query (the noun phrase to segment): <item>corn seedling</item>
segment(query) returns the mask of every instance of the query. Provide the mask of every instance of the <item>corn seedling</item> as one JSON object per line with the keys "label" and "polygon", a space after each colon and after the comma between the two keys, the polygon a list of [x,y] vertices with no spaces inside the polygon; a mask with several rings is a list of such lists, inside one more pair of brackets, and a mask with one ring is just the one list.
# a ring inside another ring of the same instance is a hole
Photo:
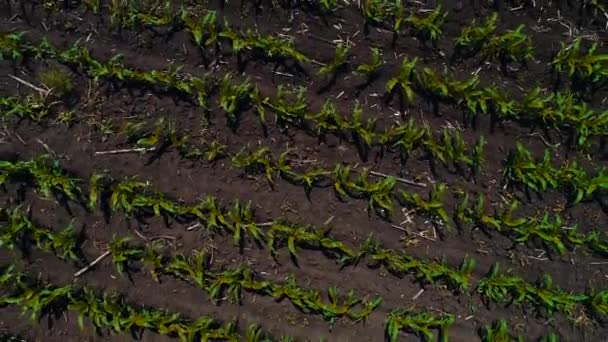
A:
{"label": "corn seedling", "polygon": [[21,119],[27,119],[35,122],[39,122],[49,115],[49,109],[44,100],[38,97],[30,95],[22,99],[15,97],[0,97],[0,117],[7,118],[15,117]]}
{"label": "corn seedling", "polygon": [[342,128],[347,125],[346,121],[342,116],[337,110],[335,104],[328,100],[324,104],[321,109],[318,113],[308,113],[306,119],[310,121],[315,122],[316,126],[316,135],[318,135],[321,140],[324,140],[327,132],[338,132]]}
{"label": "corn seedling", "polygon": [[386,321],[385,332],[388,341],[394,342],[398,341],[398,338],[401,331],[408,331],[418,335],[425,341],[429,342],[437,340],[431,330],[435,329],[439,330],[440,341],[448,342],[448,329],[455,321],[457,317],[448,314],[437,316],[429,312],[416,313],[408,310],[399,309],[390,312]]}
{"label": "corn seedling", "polygon": [[232,163],[235,167],[243,169],[249,173],[254,173],[261,172],[265,173],[268,182],[272,185],[274,182],[275,173],[271,163],[270,157],[272,153],[268,148],[262,148],[248,154],[243,150],[235,155],[232,159]]}
{"label": "corn seedling", "polygon": [[403,105],[412,103],[414,99],[414,81],[415,69],[418,59],[416,58],[410,60],[409,58],[405,57],[402,62],[398,75],[388,80],[386,87],[386,91],[389,96],[393,96],[394,92],[399,91],[400,100]]}
{"label": "corn seedling", "polygon": [[397,1],[389,0],[391,1],[381,0],[363,0],[360,5],[362,12],[367,24],[379,25],[386,19],[392,16],[401,5],[401,1]]}
{"label": "corn seedling", "polygon": [[485,298],[497,303],[531,304],[537,307],[540,311],[550,315],[557,311],[571,316],[576,308],[588,301],[589,297],[584,294],[569,293],[554,286],[550,275],[545,275],[540,282],[536,285],[527,282],[521,278],[516,276],[511,276],[509,273],[501,274],[499,268],[499,264],[494,264],[488,275],[479,282],[477,289],[480,294]]}
{"label": "corn seedling", "polygon": [[366,79],[366,82],[370,82],[370,80],[374,79],[377,75],[380,67],[383,63],[381,54],[380,49],[376,48],[371,48],[372,54],[372,61],[368,64],[361,64],[355,69],[354,73]]}
{"label": "corn seedling", "polygon": [[436,46],[437,41],[442,37],[442,27],[447,17],[448,12],[442,11],[440,4],[429,14],[423,17],[413,14],[404,19],[404,22],[411,26],[416,36],[424,43],[430,41],[433,46]]}
{"label": "corn seedling", "polygon": [[45,198],[49,199],[54,196],[61,200],[79,201],[80,189],[77,184],[78,182],[75,178],[71,178],[59,165],[59,161],[54,159],[48,155],[43,155],[39,157],[28,161],[18,161],[14,162],[8,161],[0,161],[0,186],[4,186],[8,182],[20,182],[27,185],[35,185]]}
{"label": "corn seedling", "polygon": [[423,146],[428,139],[432,139],[432,135],[430,129],[427,125],[418,126],[413,119],[409,119],[406,123],[394,125],[378,138],[382,146],[386,146],[390,150],[395,150],[399,151],[401,162],[404,165],[414,151],[421,146]]}
{"label": "corn seedling", "polygon": [[524,65],[534,57],[533,52],[533,47],[531,39],[523,33],[524,25],[520,25],[514,30],[510,30],[501,35],[492,36],[488,43],[481,48],[481,55],[486,60],[491,60],[498,59],[504,72],[506,70],[507,63],[514,62]]}
{"label": "corn seedling", "polygon": [[358,148],[361,156],[366,160],[373,143],[376,135],[375,131],[376,123],[376,119],[370,118],[364,121],[362,108],[357,101],[349,122],[345,122],[342,127],[350,132],[353,139]]}
{"label": "corn seedling", "polygon": [[405,206],[411,207],[417,211],[419,211],[429,216],[433,221],[440,220],[442,224],[450,225],[449,217],[444,206],[444,199],[447,188],[447,184],[441,183],[433,186],[429,193],[429,199],[427,200],[423,199],[418,193],[412,193],[401,190],[400,189],[398,198],[401,203]]}
{"label": "corn seedling", "polygon": [[218,38],[221,28],[217,19],[217,11],[209,11],[202,17],[196,17],[191,12],[184,8],[181,9],[180,19],[183,23],[187,31],[189,31],[195,45],[202,48],[214,45],[217,49]]}
{"label": "corn seedling", "polygon": [[608,188],[608,177],[605,169],[600,169],[595,177],[591,177],[574,162],[557,168],[552,165],[549,150],[545,150],[544,156],[542,160],[535,159],[532,155],[522,144],[518,143],[515,150],[511,151],[505,163],[505,169],[504,174],[507,185],[521,185],[536,192],[543,192],[550,188],[556,189],[562,187],[569,192],[571,203],[575,204],[592,197],[595,193],[599,193]]}
{"label": "corn seedling", "polygon": [[6,222],[0,227],[0,247],[11,249],[18,248],[24,249],[25,253],[29,247],[29,243],[44,251],[53,253],[62,260],[66,260],[77,263],[82,261],[80,252],[78,246],[78,238],[72,225],[69,225],[59,232],[54,232],[37,226],[24,215],[18,207],[12,210],[5,210],[2,214],[5,218]]}
{"label": "corn seedling", "polygon": [[249,95],[252,89],[251,84],[246,80],[238,85],[233,84],[231,74],[226,74],[223,79],[220,88],[220,107],[223,109],[227,116],[229,126],[236,130],[239,124],[239,117],[240,113],[249,102]]}
{"label": "corn seedling", "polygon": [[276,113],[278,123],[282,125],[286,124],[290,124],[297,127],[302,126],[305,118],[308,117],[308,106],[306,102],[306,88],[298,88],[294,90],[288,90],[282,86],[279,86],[274,101],[266,101],[267,106]]}
{"label": "corn seedling", "polygon": [[493,12],[483,24],[477,24],[477,20],[474,18],[470,25],[464,28],[459,36],[455,41],[454,54],[453,58],[455,59],[471,57],[478,53],[485,45],[489,43],[497,28],[497,24],[498,14]]}
{"label": "corn seedling", "polygon": [[59,315],[68,310],[75,311],[78,315],[79,326],[83,329],[86,317],[95,329],[109,329],[117,333],[125,333],[129,332],[138,336],[142,331],[147,329],[164,335],[177,336],[183,341],[212,339],[217,340],[239,340],[236,323],[230,322],[222,324],[209,317],[201,317],[196,320],[191,320],[184,318],[178,313],[169,313],[162,310],[128,304],[123,297],[116,295],[106,295],[99,296],[91,289],[86,287],[78,288],[72,285],[58,287],[43,283],[26,274],[17,272],[13,266],[3,269],[0,275],[0,286],[5,294],[0,301],[0,305],[13,305],[19,307],[24,313],[29,311],[31,319],[36,320],[45,315]]}
{"label": "corn seedling", "polygon": [[558,73],[566,73],[572,80],[574,87],[580,90],[585,90],[589,84],[596,89],[608,83],[608,54],[596,54],[597,44],[596,42],[585,52],[582,51],[582,38],[577,38],[574,42],[568,45],[562,43],[562,47],[555,58],[552,62],[553,70]]}
{"label": "corn seedling", "polygon": [[326,65],[320,68],[317,74],[320,76],[326,76],[331,75],[332,79],[336,79],[337,73],[345,68],[347,63],[347,56],[350,50],[349,46],[343,43],[339,43],[336,47],[334,57],[332,61]]}
{"label": "corn seedling", "polygon": [[507,321],[503,319],[495,322],[490,326],[484,326],[481,330],[481,336],[482,342],[510,342],[514,341],[523,342],[524,340],[522,336],[520,335],[516,337],[510,334]]}
{"label": "corn seedling", "polygon": [[[243,48],[249,48],[256,54],[275,61],[280,62],[290,59],[301,64],[309,62],[309,58],[297,50],[295,46],[295,41],[293,37],[287,36],[277,37],[279,36],[263,35],[258,32],[247,30],[242,39],[243,43],[242,42],[243,47],[237,47],[237,51]],[[235,40],[233,40],[233,49],[235,45]]]}

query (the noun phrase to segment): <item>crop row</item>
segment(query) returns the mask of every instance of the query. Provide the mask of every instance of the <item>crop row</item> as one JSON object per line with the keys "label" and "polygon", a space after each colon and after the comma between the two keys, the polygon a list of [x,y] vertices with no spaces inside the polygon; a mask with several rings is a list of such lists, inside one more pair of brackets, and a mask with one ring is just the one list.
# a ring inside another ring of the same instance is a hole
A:
{"label": "crop row", "polygon": [[[232,166],[250,173],[264,173],[271,186],[277,177],[303,187],[308,195],[316,186],[331,186],[340,197],[361,198],[368,201],[370,213],[375,211],[381,218],[390,219],[396,202],[426,216],[434,222],[442,222],[449,229],[455,223],[461,232],[467,227],[478,228],[488,231],[496,231],[510,238],[516,243],[528,243],[541,242],[546,250],[564,254],[571,247],[586,246],[599,255],[607,255],[608,245],[597,231],[586,234],[577,233],[576,227],[565,228],[562,218],[557,214],[552,218],[548,214],[538,217],[518,217],[514,215],[519,203],[515,200],[507,204],[500,210],[488,215],[484,197],[454,191],[458,202],[453,209],[451,220],[445,198],[448,189],[445,184],[434,184],[426,197],[396,188],[398,181],[425,185],[371,171],[371,175],[380,175],[383,179],[376,181],[370,180],[370,171],[353,169],[348,165],[338,164],[332,169],[317,167],[302,171],[292,166],[289,150],[276,156],[265,146],[253,151],[242,150],[231,157]],[[62,171],[57,163],[41,158],[13,163],[5,161],[0,164],[2,183],[9,178],[30,180],[38,185],[46,196],[55,191],[58,195],[67,194],[66,199],[76,200],[76,194],[80,192],[76,180],[60,176]],[[178,135],[174,130],[164,125],[164,121],[159,121],[151,131],[142,130],[136,123],[137,129],[126,129],[130,140],[135,141],[137,146],[144,149],[164,149],[175,146],[186,157],[198,156],[213,160],[229,155],[222,144],[216,141],[207,144],[202,150],[186,143],[187,138]],[[600,175],[587,180],[584,172],[575,165],[569,165],[562,171],[555,169],[548,170],[570,174],[576,171],[579,176],[577,182],[571,181],[573,189],[588,189],[576,201],[585,199],[606,187],[605,176]],[[519,179],[514,176],[531,178],[535,169],[542,165],[532,160],[525,162],[509,163],[505,173],[510,176],[506,178],[509,182]],[[530,153],[519,144],[515,153]],[[546,169],[541,169],[540,174],[547,174]],[[358,175],[353,177],[355,171]]]}
{"label": "crop row", "polygon": [[[194,251],[190,256],[162,254],[161,245],[138,246],[131,244],[129,237],[115,237],[109,244],[109,254],[118,272],[131,271],[136,269],[136,264],[143,264],[157,281],[160,275],[166,275],[185,280],[205,291],[213,301],[217,302],[225,295],[240,304],[242,290],[268,296],[278,301],[286,299],[303,312],[322,315],[332,326],[340,317],[346,317],[355,322],[365,320],[383,300],[379,297],[369,301],[357,298],[352,290],[345,296],[340,294],[336,287],[329,288],[328,293],[329,302],[325,302],[320,291],[299,287],[294,276],[289,276],[287,282],[280,283],[259,279],[248,266],[244,266],[218,271],[212,270],[207,255],[202,251]],[[60,258],[82,263],[81,253],[78,249],[78,237],[70,226],[58,234],[37,226],[17,208],[6,212],[7,223],[0,228],[0,245],[12,249],[16,247],[25,248],[31,244],[36,246],[42,250],[54,252]],[[49,247],[49,241],[55,243]]]}
{"label": "crop row", "polygon": [[[296,247],[319,250],[339,261],[343,266],[355,264],[364,258],[369,258],[371,266],[382,266],[394,275],[414,274],[421,283],[432,284],[440,281],[455,291],[464,292],[470,290],[470,280],[475,264],[474,259],[466,258],[459,269],[452,268],[443,263],[419,260],[404,253],[383,248],[378,242],[374,242],[371,237],[357,249],[349,248],[345,243],[330,236],[326,230],[310,228],[287,223],[280,220],[269,222],[259,223],[250,205],[244,205],[237,202],[229,209],[223,209],[215,198],[209,197],[195,204],[184,204],[172,200],[160,193],[151,190],[149,183],[129,179],[119,182],[103,176],[94,176],[91,182],[90,203],[95,204],[101,199],[101,207],[113,212],[122,212],[143,217],[154,215],[174,218],[179,222],[198,220],[202,226],[213,232],[224,231],[232,235],[235,245],[240,246],[248,240],[252,240],[263,246],[268,246],[272,255],[276,256],[279,246],[286,246],[292,258],[297,259]],[[518,304],[535,306],[540,312],[550,314],[556,311],[572,315],[575,309],[586,306],[591,313],[600,316],[608,315],[608,291],[593,291],[583,294],[569,293],[554,286],[551,282],[551,277],[546,275],[540,283],[534,284],[512,274],[500,272],[496,264],[486,276],[477,282],[476,291],[489,302],[504,303],[512,301]]]}
{"label": "crop row", "polygon": [[[440,141],[434,140],[427,127],[415,125],[412,121],[395,125],[383,133],[377,133],[374,119],[364,120],[360,107],[356,107],[349,121],[337,112],[335,105],[327,102],[319,113],[310,113],[302,90],[293,95],[280,88],[274,101],[262,97],[257,89],[246,82],[237,86],[233,85],[229,77],[225,77],[221,82],[220,107],[224,109],[228,118],[228,123],[234,127],[238,126],[239,109],[251,98],[262,122],[266,122],[266,108],[270,109],[277,114],[277,121],[281,124],[289,124],[306,128],[321,137],[328,132],[333,132],[342,137],[351,137],[365,157],[372,145],[379,144],[385,149],[398,149],[404,161],[417,146],[424,146],[429,153],[446,165],[449,159],[457,166],[463,164],[472,169],[472,174],[479,172],[483,161],[481,150],[485,142],[481,137],[471,155],[466,152],[464,142],[460,135],[444,131]],[[190,82],[184,81],[175,71],[165,72],[154,71],[148,72],[139,72],[126,68],[114,59],[105,65],[91,58],[87,49],[76,46],[59,55],[62,60],[76,64],[90,64],[90,72],[95,79],[106,77],[158,85],[162,88],[167,88],[198,97],[200,105],[207,105],[207,91],[204,80],[190,76]],[[585,182],[584,174],[578,167],[572,167],[581,182],[570,182],[563,187],[570,188],[572,184],[583,186],[574,189],[575,202],[589,195],[602,186],[602,181],[596,184]],[[15,109],[9,109],[9,113],[20,115],[37,115],[29,108],[37,106],[36,102],[27,108],[10,100],[3,100],[5,106],[12,104]],[[57,55],[44,41],[39,47],[29,46],[30,53],[35,55],[48,54]],[[5,42],[9,45],[21,45],[20,36],[12,35]],[[404,76],[397,84],[403,83],[408,76]]]}
{"label": "crop row", "polygon": [[[216,87],[220,87],[220,106],[225,112],[228,121],[235,130],[238,126],[240,114],[245,108],[254,107],[262,123],[266,124],[266,109],[276,113],[278,123],[300,126],[309,122],[318,132],[339,131],[352,131],[353,126],[358,129],[357,136],[368,137],[375,131],[375,120],[359,122],[331,122],[334,118],[325,113],[318,117],[305,116],[310,113],[303,90],[292,95],[280,88],[274,101],[260,93],[259,88],[246,80],[235,83],[229,73],[223,79],[216,79],[209,76],[203,79],[178,73],[179,69],[164,71],[154,70],[145,72],[127,68],[121,63],[118,55],[106,62],[101,62],[91,57],[90,52],[84,47],[77,44],[61,53],[45,42],[37,46],[25,43],[21,34],[11,34],[0,39],[0,56],[19,60],[25,55],[36,57],[51,57],[73,66],[84,67],[86,72],[96,80],[107,79],[152,86],[197,98],[200,105],[208,109],[208,94]],[[580,147],[589,146],[589,137],[606,135],[608,131],[608,112],[595,112],[583,102],[579,102],[572,94],[559,92],[547,95],[537,87],[519,102],[509,98],[495,87],[481,87],[477,75],[465,81],[458,81],[450,74],[441,75],[429,68],[417,69],[417,58],[411,59],[405,57],[398,74],[387,82],[387,95],[398,94],[403,105],[414,100],[414,91],[420,92],[436,106],[440,102],[452,103],[462,109],[466,122],[474,122],[479,115],[489,114],[496,120],[512,120],[569,130],[573,144]],[[361,139],[363,147],[370,139]],[[372,69],[364,73],[373,73]]]}
{"label": "crop row", "polygon": [[[525,341],[524,337],[520,335],[517,335],[509,331],[509,327],[507,321],[502,319],[495,322],[491,325],[483,327],[481,330],[481,336],[482,342],[495,342],[516,341],[521,342]],[[559,340],[558,335],[554,333],[550,333],[549,335],[543,336],[536,340],[538,342],[558,342]]]}
{"label": "crop row", "polygon": [[[210,340],[237,341],[244,339],[251,342],[272,340],[268,334],[255,325],[251,325],[246,331],[245,336],[240,336],[236,323],[232,322],[222,324],[210,317],[202,316],[195,320],[190,320],[177,313],[170,313],[160,309],[142,307],[141,305],[130,305],[121,295],[97,295],[94,290],[87,287],[78,287],[74,285],[68,285],[61,287],[53,286],[24,273],[18,272],[14,266],[2,267],[0,275],[0,288],[3,294],[0,300],[0,306],[14,305],[20,308],[24,313],[29,312],[30,317],[34,322],[47,315],[58,315],[69,310],[77,313],[79,326],[84,330],[85,318],[97,329],[108,329],[117,333],[130,333],[134,336],[141,336],[144,330],[150,330],[159,334],[178,336],[183,341],[206,341]],[[284,338],[280,341],[291,341],[291,338]]]}

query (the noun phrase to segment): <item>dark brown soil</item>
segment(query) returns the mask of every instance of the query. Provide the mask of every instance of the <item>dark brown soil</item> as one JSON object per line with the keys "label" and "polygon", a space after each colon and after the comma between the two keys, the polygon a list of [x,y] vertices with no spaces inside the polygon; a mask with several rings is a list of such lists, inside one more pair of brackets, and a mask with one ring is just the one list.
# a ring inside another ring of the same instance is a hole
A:
{"label": "dark brown soil", "polygon": [[[532,282],[548,272],[557,286],[572,292],[608,287],[608,263],[580,249],[563,257],[544,254],[533,246],[514,245],[509,239],[497,233],[469,232],[442,232],[437,240],[414,239],[391,226],[404,220],[399,207],[390,223],[369,212],[366,200],[338,199],[331,187],[314,187],[308,199],[303,188],[278,179],[272,189],[263,175],[247,175],[232,167],[228,159],[213,163],[184,161],[176,151],[168,151],[157,158],[136,154],[97,156],[93,152],[128,147],[123,136],[101,133],[100,125],[119,127],[129,120],[145,120],[152,123],[161,117],[175,121],[178,129],[199,140],[211,137],[227,145],[233,154],[245,147],[268,146],[277,154],[289,147],[302,159],[330,169],[338,162],[369,167],[389,175],[448,183],[449,187],[485,194],[489,203],[500,203],[501,197],[513,195],[502,187],[502,162],[518,140],[539,157],[547,145],[528,128],[508,121],[491,131],[489,120],[481,120],[477,129],[463,127],[460,111],[443,104],[436,116],[420,96],[408,109],[406,116],[427,124],[436,132],[446,125],[461,126],[470,145],[482,134],[488,139],[484,173],[475,183],[440,166],[432,173],[428,160],[412,159],[403,168],[396,153],[362,160],[353,144],[331,136],[323,143],[301,130],[270,125],[265,133],[252,109],[246,111],[236,132],[229,129],[220,108],[212,108],[208,124],[200,108],[175,96],[144,89],[115,88],[103,83],[94,87],[86,76],[71,72],[77,94],[57,107],[74,109],[77,118],[70,127],[50,120],[42,124],[5,119],[0,138],[0,157],[25,160],[53,150],[66,170],[85,181],[92,173],[107,170],[115,177],[137,176],[171,197],[190,202],[211,194],[227,204],[237,200],[252,202],[261,221],[282,217],[293,222],[321,226],[331,218],[331,235],[354,246],[372,234],[386,246],[426,260],[443,260],[456,268],[464,256],[473,256],[478,263],[472,280],[481,279],[495,262]],[[82,248],[89,261],[97,257],[114,235],[140,237],[169,236],[177,254],[203,248],[213,251],[213,266],[218,269],[245,264],[269,279],[281,280],[292,273],[302,286],[324,290],[334,285],[364,297],[382,296],[383,303],[364,324],[340,319],[331,330],[321,316],[301,313],[287,300],[279,302],[245,293],[241,305],[227,301],[215,306],[206,294],[184,282],[169,278],[156,282],[144,271],[119,276],[108,259],[75,281],[72,275],[77,269],[47,253],[35,252],[25,260],[16,252],[0,251],[0,266],[18,262],[27,271],[55,284],[76,282],[103,291],[120,292],[132,303],[161,308],[193,317],[207,314],[223,321],[238,319],[240,327],[255,322],[276,336],[288,335],[302,341],[382,341],[387,313],[400,307],[457,315],[449,336],[452,341],[478,341],[480,328],[506,318],[512,328],[530,341],[554,331],[565,341],[603,341],[608,335],[606,327],[589,317],[576,324],[561,314],[538,316],[530,306],[486,306],[476,293],[455,295],[442,286],[425,286],[423,294],[413,277],[396,278],[385,271],[362,266],[342,268],[319,252],[299,250],[297,266],[283,250],[277,262],[252,243],[239,252],[232,244],[231,237],[187,230],[185,225],[154,218],[143,221],[116,214],[107,223],[102,216],[72,205],[69,210],[28,190],[22,198],[10,187],[1,193],[2,203],[17,203],[31,209],[33,220],[46,227],[60,228],[71,222],[87,236]],[[75,6],[47,15],[38,4],[24,18],[15,4],[10,12],[3,3],[0,25],[2,33],[27,31],[27,37],[35,41],[45,37],[61,48],[83,38],[95,57],[104,60],[120,52],[126,65],[148,70],[166,68],[171,63],[194,75],[236,73],[255,81],[263,92],[273,94],[279,84],[307,87],[311,107],[317,109],[328,99],[333,99],[344,113],[350,112],[358,99],[371,117],[377,118],[379,128],[387,127],[395,120],[396,102],[388,105],[381,99],[387,79],[395,73],[404,55],[418,56],[427,66],[442,70],[451,54],[454,40],[472,19],[486,17],[492,9],[467,4],[459,11],[451,1],[440,1],[449,12],[437,50],[426,47],[412,36],[400,36],[393,48],[391,32],[373,27],[367,36],[363,31],[363,18],[353,4],[324,17],[304,8],[240,12],[237,3],[220,7],[215,0],[211,6],[235,28],[256,27],[260,32],[293,34],[298,50],[317,61],[328,62],[333,58],[333,39],[348,39],[353,43],[348,69],[370,59],[370,45],[381,48],[385,60],[380,77],[360,92],[361,79],[344,72],[332,86],[316,76],[317,66],[304,66],[305,72],[278,69],[292,76],[273,74],[273,65],[254,58],[240,71],[235,57],[224,56],[207,70],[185,31],[168,36],[143,28],[118,32],[110,27],[108,12],[96,17]],[[558,22],[555,4],[545,8],[504,9],[500,14],[500,31],[524,24],[535,45],[535,62],[506,76],[494,66],[479,63],[475,58],[451,67],[456,74],[467,75],[477,70],[484,84],[495,83],[519,97],[537,85],[549,88],[552,84],[547,65],[563,41],[568,41],[568,29]],[[72,312],[61,318],[33,322],[13,307],[0,308],[0,332],[35,341],[85,341],[132,340],[131,336],[96,334],[93,329],[80,330]],[[0,95],[26,95],[33,91],[12,80],[9,73],[39,85],[38,74],[48,66],[43,62],[31,62],[14,68],[12,62],[0,62]],[[563,215],[583,232],[608,228],[605,198],[567,208]],[[555,161],[575,160],[591,170],[608,163],[608,151],[595,150],[586,155],[568,149],[557,134],[537,130],[550,144],[562,143],[552,150]],[[563,192],[551,191],[527,200],[523,193],[522,213],[546,212],[566,205]],[[599,21],[591,22],[566,4],[560,15],[579,29],[578,34],[597,35],[602,49],[608,38]],[[605,109],[608,93],[604,88],[588,101],[597,110]],[[411,228],[419,232],[432,231],[434,226],[416,215]],[[143,341],[164,341],[170,338],[146,332]],[[418,340],[416,336],[404,332],[402,340]]]}

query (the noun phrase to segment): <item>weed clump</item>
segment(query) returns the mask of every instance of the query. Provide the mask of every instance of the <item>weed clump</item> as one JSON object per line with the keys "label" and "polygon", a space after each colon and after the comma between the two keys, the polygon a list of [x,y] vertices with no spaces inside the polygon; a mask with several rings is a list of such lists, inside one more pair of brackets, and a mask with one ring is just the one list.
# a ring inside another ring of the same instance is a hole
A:
{"label": "weed clump", "polygon": [[53,95],[59,98],[64,98],[70,96],[74,91],[74,84],[69,73],[62,68],[58,66],[52,65],[48,69],[41,73],[39,77],[41,82],[50,89]]}

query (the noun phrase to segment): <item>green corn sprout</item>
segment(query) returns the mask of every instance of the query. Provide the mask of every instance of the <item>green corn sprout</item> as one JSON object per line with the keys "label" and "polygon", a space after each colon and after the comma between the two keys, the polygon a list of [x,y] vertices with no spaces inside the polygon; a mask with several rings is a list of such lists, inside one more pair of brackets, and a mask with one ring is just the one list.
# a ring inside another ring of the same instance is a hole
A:
{"label": "green corn sprout", "polygon": [[554,167],[551,162],[551,158],[548,150],[546,150],[542,161],[537,160],[518,142],[515,150],[511,151],[505,163],[505,169],[504,173],[505,179],[508,185],[522,185],[537,192],[542,192],[550,188],[563,188],[569,192],[572,205],[592,197],[595,193],[599,193],[608,188],[608,174],[605,168],[599,169],[597,175],[593,177],[587,175],[585,171],[574,162],[563,166],[559,168]]}
{"label": "green corn sprout", "polygon": [[325,13],[331,13],[335,11],[337,9],[338,5],[338,0],[319,0],[319,6],[322,12]]}
{"label": "green corn sprout", "polygon": [[399,91],[399,94],[401,101],[407,101],[408,104],[412,103],[414,99],[414,88],[413,90],[414,82],[415,68],[418,60],[417,58],[411,59],[404,57],[401,67],[397,76],[390,79],[389,80],[386,85],[386,92],[390,95],[394,93],[395,91]]}
{"label": "green corn sprout", "polygon": [[47,199],[53,196],[78,202],[81,191],[77,184],[78,182],[75,178],[71,178],[59,165],[59,161],[54,159],[48,155],[43,155],[28,161],[19,161],[15,162],[5,161],[0,161],[0,186],[12,180],[30,182],[34,184],[42,194]]}
{"label": "green corn sprout", "polygon": [[377,76],[379,69],[383,62],[381,54],[380,49],[376,48],[371,48],[372,54],[372,61],[368,64],[362,64],[357,67],[354,72],[356,74],[367,79],[368,81],[372,79]]}
{"label": "green corn sprout", "polygon": [[35,122],[39,122],[49,115],[49,109],[43,99],[33,96],[28,96],[22,99],[14,97],[0,97],[0,117],[16,117],[20,119],[27,119]]}
{"label": "green corn sprout", "polygon": [[442,27],[447,17],[448,12],[442,11],[440,4],[429,14],[423,17],[413,14],[412,14],[403,20],[412,27],[417,37],[424,42],[429,41],[435,46],[442,34]]}
{"label": "green corn sprout", "polygon": [[484,326],[481,331],[481,336],[482,342],[507,342],[516,341],[523,342],[524,340],[522,336],[515,337],[510,334],[507,321],[503,319],[494,322],[491,326]]}
{"label": "green corn sprout", "polygon": [[440,340],[444,342],[448,342],[448,328],[455,322],[456,318],[454,315],[449,315],[436,316],[429,312],[416,313],[408,310],[399,309],[390,312],[386,321],[385,334],[389,341],[394,342],[398,340],[399,334],[401,330],[410,331],[418,335],[424,340],[428,342],[436,340],[434,335],[431,329],[439,329],[440,335]]}
{"label": "green corn sprout", "polygon": [[363,119],[363,110],[359,103],[355,101],[355,106],[352,113],[350,122],[344,124],[342,128],[349,130],[360,152],[364,159],[367,159],[369,151],[374,141],[375,134],[376,120],[373,118]]}
{"label": "green corn sprout", "polygon": [[479,282],[477,289],[480,294],[485,298],[497,303],[504,303],[513,302],[517,304],[529,303],[535,305],[541,311],[550,315],[557,311],[562,312],[568,315],[572,315],[575,309],[580,305],[589,300],[589,296],[585,294],[568,293],[554,286],[550,275],[545,275],[537,285],[530,284],[521,278],[508,274],[500,274],[499,265],[495,264],[491,269],[488,275]]}
{"label": "green corn sprout", "polygon": [[470,25],[465,27],[462,31],[459,37],[455,40],[454,55],[455,58],[460,58],[472,56],[482,50],[484,46],[488,44],[497,29],[497,24],[498,14],[493,12],[483,24],[477,24],[477,20],[474,18]]}
{"label": "green corn sprout", "polygon": [[413,119],[409,119],[405,124],[393,125],[380,139],[383,145],[388,145],[392,148],[397,149],[400,153],[402,163],[406,162],[414,151],[419,147],[425,145],[425,142],[433,138],[430,129],[426,124],[418,127]]}
{"label": "green corn sprout", "polygon": [[242,150],[232,158],[232,162],[235,167],[244,169],[247,172],[251,172],[253,173],[261,171],[265,173],[268,181],[271,185],[274,183],[274,171],[271,164],[270,155],[273,153],[267,148],[265,147],[260,149],[249,154],[246,154],[245,149]]}
{"label": "green corn sprout", "polygon": [[149,329],[160,334],[178,336],[184,341],[197,340],[208,338],[223,340],[238,340],[239,336],[236,330],[236,325],[232,322],[221,324],[209,317],[201,317],[196,320],[189,320],[176,313],[170,313],[157,309],[143,307],[128,304],[123,297],[105,294],[101,296],[96,295],[90,288],[78,288],[72,285],[58,287],[43,283],[26,274],[17,273],[12,266],[3,270],[0,277],[2,289],[6,294],[0,301],[0,305],[15,305],[25,312],[30,312],[30,316],[34,321],[46,314],[53,314],[58,315],[67,310],[72,310],[77,313],[79,326],[84,330],[84,318],[89,318],[90,323],[97,329],[107,328],[118,333],[130,332],[139,335],[144,329]]}
{"label": "green corn sprout", "polygon": [[302,88],[298,88],[292,91],[286,89],[282,86],[278,86],[277,93],[274,102],[268,101],[268,106],[277,114],[277,121],[281,124],[291,124],[297,126],[301,126],[303,121],[308,115],[308,106],[306,102],[306,89]]}
{"label": "green corn sprout", "polygon": [[318,76],[326,76],[331,75],[332,77],[336,77],[337,73],[345,67],[347,63],[347,56],[350,50],[349,46],[343,43],[339,43],[336,47],[334,57],[332,61],[326,65],[320,68],[318,72]]}
{"label": "green corn sprout", "polygon": [[342,128],[347,124],[343,117],[338,112],[335,104],[331,101],[327,100],[324,104],[321,109],[318,113],[310,113],[306,115],[306,119],[315,122],[317,131],[316,134],[322,139],[324,139],[327,132],[335,132]]}
{"label": "green corn sprout", "polygon": [[589,83],[596,86],[603,86],[608,80],[608,54],[596,54],[597,46],[596,42],[583,54],[581,45],[582,39],[577,37],[574,42],[568,45],[562,43],[562,47],[555,58],[552,62],[553,70],[558,73],[567,73],[569,77],[573,80],[573,85],[585,90],[585,84]]}
{"label": "green corn sprout", "polygon": [[134,259],[137,260],[142,256],[142,252],[139,248],[130,246],[129,242],[132,240],[128,237],[114,237],[109,246],[109,250],[112,257],[113,263],[116,269],[119,273],[123,273],[127,269],[129,268],[131,263]]}
{"label": "green corn sprout", "polygon": [[238,85],[234,85],[232,82],[232,74],[226,74],[223,79],[220,88],[220,106],[225,112],[227,116],[229,126],[234,128],[238,127],[239,119],[239,113],[247,103],[249,99],[249,95],[252,89],[250,84],[247,79],[242,83]]}
{"label": "green corn sprout", "polygon": [[488,43],[481,48],[481,54],[484,59],[489,60],[498,59],[504,71],[508,62],[516,62],[525,65],[527,61],[533,59],[533,47],[531,39],[523,33],[524,25],[520,25],[514,30],[510,30],[501,35],[492,36]]}
{"label": "green corn sprout", "polygon": [[413,207],[415,210],[420,211],[430,216],[434,220],[439,219],[443,223],[449,226],[450,222],[449,217],[444,206],[444,199],[447,188],[446,184],[442,183],[433,186],[429,193],[429,200],[424,200],[419,194],[415,193],[406,192],[402,190],[399,191],[399,201],[403,203],[403,205]]}

